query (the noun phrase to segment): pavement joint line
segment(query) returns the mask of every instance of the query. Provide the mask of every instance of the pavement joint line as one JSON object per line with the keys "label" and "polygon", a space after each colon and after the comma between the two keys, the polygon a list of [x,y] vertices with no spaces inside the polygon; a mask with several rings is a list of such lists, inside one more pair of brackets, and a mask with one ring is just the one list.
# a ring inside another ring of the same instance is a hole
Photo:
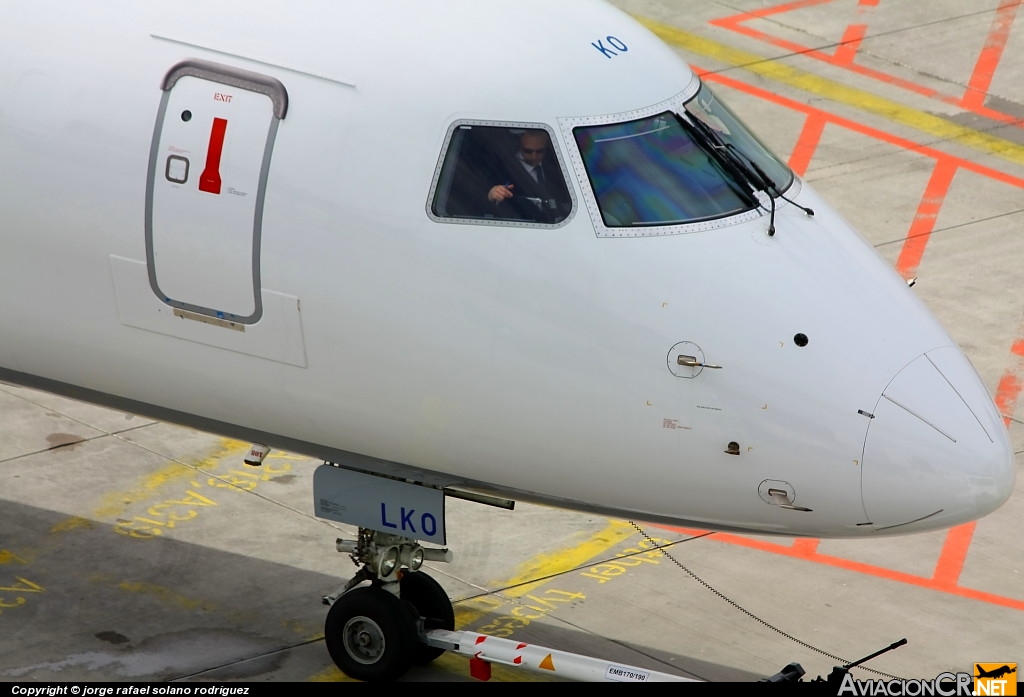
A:
{"label": "pavement joint line", "polygon": [[913,108],[863,89],[853,87],[780,63],[778,59],[771,59],[741,49],[737,49],[703,36],[668,26],[644,17],[635,17],[639,22],[668,44],[694,54],[745,70],[772,81],[882,118],[892,123],[902,125],[935,138],[940,142],[957,144],[1020,165],[1024,165],[1024,147],[983,131],[962,126],[944,118]]}
{"label": "pavement joint line", "polygon": [[[202,463],[213,460],[219,464],[224,459],[238,454],[232,451],[244,449],[248,447],[243,442],[225,438],[221,438],[221,444],[228,444],[197,463],[191,464],[176,458],[165,455],[147,447],[129,440],[121,439],[165,460],[172,464],[176,464],[219,480],[241,493],[252,495],[278,507],[315,521],[336,531],[341,530],[330,521],[302,511],[284,503],[268,497],[260,491],[245,489],[230,482],[221,474],[203,469]],[[109,493],[107,498],[115,498],[121,496],[124,492]],[[290,453],[292,457],[301,458],[302,456]],[[149,425],[154,426],[162,422],[157,422]],[[109,434],[116,438],[116,434]]]}
{"label": "pavement joint line", "polygon": [[27,453],[23,453],[4,459],[0,460],[0,464],[14,461],[23,457],[27,457],[73,445],[100,439],[106,437],[111,437],[136,446],[140,445],[128,439],[121,437],[121,434],[129,433],[155,425],[160,422],[140,423],[121,430],[111,431],[95,426],[72,415],[66,413],[57,408],[53,408],[24,396],[4,389],[0,386],[1,391],[11,396],[75,422],[92,430],[98,432],[98,435],[84,436],[80,440],[50,447]]}
{"label": "pavement joint line", "polygon": [[[6,458],[0,459],[0,465],[14,462],[20,459],[55,451],[109,437],[116,437],[116,434],[111,433],[90,427],[100,432],[96,435],[88,436],[84,436],[79,440],[60,444],[28,452],[19,453]],[[141,428],[141,426],[135,428]]]}
{"label": "pavement joint line", "polygon": [[[823,118],[831,125],[865,136],[903,151],[920,155],[936,161],[946,161],[954,163],[963,170],[986,177],[998,182],[1024,189],[1024,178],[1015,176],[1006,171],[983,165],[976,161],[931,147],[937,142],[917,142],[889,131],[884,131],[869,125],[864,122],[854,120],[809,104],[722,74],[708,75],[709,80],[771,103],[783,108],[817,118]],[[1019,146],[1022,157],[1024,159],[1024,146]],[[868,157],[860,161],[868,161]]]}
{"label": "pavement joint line", "polygon": [[[965,13],[949,18],[943,18],[896,30],[885,31],[872,30],[871,39],[895,35],[907,31],[914,31],[948,22],[961,21],[965,18],[991,14],[995,16],[968,83],[960,83],[942,76],[929,73],[897,61],[887,61],[894,65],[912,70],[931,78],[960,88],[964,92],[959,96],[949,95],[888,73],[851,62],[839,62],[840,50],[831,56],[821,49],[837,46],[831,43],[815,49],[755,29],[747,24],[748,20],[765,18],[833,0],[804,0],[711,20],[710,24],[789,51],[794,55],[802,55],[832,65],[840,66],[856,74],[970,111],[980,116],[1019,127],[1024,126],[1024,122],[1008,113],[986,107],[981,97],[987,93],[987,87],[1003,54],[1021,0],[1003,0],[998,8]],[[884,59],[864,49],[863,53],[884,61]]]}
{"label": "pavement joint line", "polygon": [[[609,519],[605,528],[559,550],[545,553],[527,559],[518,566],[520,570],[510,578],[491,584],[497,588],[486,593],[455,602],[457,625],[464,627],[474,625],[486,616],[493,614],[492,610],[466,606],[476,600],[493,596],[505,602],[516,603],[524,596],[555,579],[579,570],[581,565],[617,546],[636,534],[632,526],[621,520]],[[537,569],[544,569],[547,564],[555,569],[540,578],[536,577]]]}
{"label": "pavement joint line", "polygon": [[979,224],[983,224],[1004,218],[1022,214],[1024,209],[1012,211],[995,215],[936,228],[929,232],[909,234],[905,237],[897,239],[893,239],[874,243],[873,246],[876,248],[905,243],[907,239],[918,236],[935,236],[941,233],[953,231],[964,228],[968,228]]}

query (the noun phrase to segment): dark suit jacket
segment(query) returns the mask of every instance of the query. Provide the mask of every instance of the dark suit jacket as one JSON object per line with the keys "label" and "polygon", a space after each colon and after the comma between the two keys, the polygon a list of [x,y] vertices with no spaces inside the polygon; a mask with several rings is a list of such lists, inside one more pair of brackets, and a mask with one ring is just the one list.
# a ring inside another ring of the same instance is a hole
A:
{"label": "dark suit jacket", "polygon": [[[456,169],[449,205],[450,213],[458,217],[477,217],[551,223],[558,223],[567,216],[571,208],[571,201],[567,188],[552,152],[548,152],[543,162],[544,182],[539,184],[517,158],[518,140],[503,129],[490,129],[476,129],[463,146]],[[496,204],[488,200],[488,193],[494,185],[512,184],[513,198]]]}
{"label": "dark suit jacket", "polygon": [[497,204],[490,204],[495,210],[495,217],[527,220],[544,223],[555,223],[565,218],[569,210],[570,200],[561,172],[553,163],[550,152],[545,158],[541,166],[543,172],[542,181],[538,182],[516,157],[514,153],[504,159],[502,170],[505,176],[502,180],[493,182],[493,184],[512,184],[513,197]]}

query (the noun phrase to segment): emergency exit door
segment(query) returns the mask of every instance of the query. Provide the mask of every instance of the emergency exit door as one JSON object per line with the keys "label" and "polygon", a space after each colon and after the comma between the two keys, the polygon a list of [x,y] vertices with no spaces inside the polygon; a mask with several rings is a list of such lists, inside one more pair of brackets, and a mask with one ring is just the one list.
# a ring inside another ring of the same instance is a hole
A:
{"label": "emergency exit door", "polygon": [[282,84],[269,76],[193,59],[176,65],[166,76],[151,149],[146,197],[146,248],[150,286],[162,302],[178,309],[244,324],[256,323],[262,315],[260,272],[260,245],[265,191],[277,129],[287,110],[287,92]]}

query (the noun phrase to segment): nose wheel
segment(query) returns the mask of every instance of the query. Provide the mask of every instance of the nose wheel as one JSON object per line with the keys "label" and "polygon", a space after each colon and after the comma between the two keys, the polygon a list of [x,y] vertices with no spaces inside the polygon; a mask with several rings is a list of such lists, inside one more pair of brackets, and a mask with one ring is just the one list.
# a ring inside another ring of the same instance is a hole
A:
{"label": "nose wheel", "polygon": [[365,681],[393,680],[406,672],[412,664],[418,645],[416,630],[416,619],[410,606],[392,593],[379,586],[354,588],[341,596],[330,606],[325,625],[325,639],[327,648],[335,664],[348,676]]}
{"label": "nose wheel", "polygon": [[450,599],[441,585],[429,575],[418,570],[424,559],[442,562],[451,560],[448,550],[428,550],[418,545],[415,540],[360,528],[359,540],[337,540],[338,551],[348,552],[360,569],[337,593],[324,597],[324,602],[330,605],[325,624],[325,643],[333,661],[347,676],[366,681],[394,680],[404,674],[411,666],[429,663],[443,654],[445,649],[425,644],[426,632],[435,629],[454,630],[454,612]]}

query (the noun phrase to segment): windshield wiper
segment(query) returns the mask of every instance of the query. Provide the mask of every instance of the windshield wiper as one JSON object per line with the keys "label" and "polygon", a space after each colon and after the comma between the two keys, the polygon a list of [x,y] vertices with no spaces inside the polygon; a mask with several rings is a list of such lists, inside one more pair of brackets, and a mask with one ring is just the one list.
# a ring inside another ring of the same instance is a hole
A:
{"label": "windshield wiper", "polygon": [[701,121],[687,112],[688,118],[678,118],[680,124],[693,141],[717,164],[725,177],[726,181],[742,200],[747,205],[754,208],[764,208],[754,192],[760,188],[751,179],[752,172],[726,150],[720,140],[710,135],[698,125]]}
{"label": "windshield wiper", "polygon": [[687,118],[680,119],[683,126],[699,145],[715,158],[749,189],[757,207],[765,208],[756,197],[755,193],[760,190],[768,196],[770,206],[767,210],[770,214],[768,235],[772,237],[775,233],[774,221],[776,208],[775,196],[780,197],[796,206],[813,217],[813,210],[799,204],[784,196],[775,183],[754,160],[740,151],[733,145],[724,142],[719,134],[698,117],[684,109]]}
{"label": "windshield wiper", "polygon": [[[764,191],[772,198],[772,191],[779,197],[800,209],[809,216],[814,216],[814,211],[809,207],[804,206],[783,194],[774,181],[760,166],[755,160],[741,151],[730,143],[726,143],[725,146],[735,157],[740,158],[748,163],[750,167],[754,170],[765,185]],[[772,209],[772,213],[774,218],[774,200],[773,198]]]}

